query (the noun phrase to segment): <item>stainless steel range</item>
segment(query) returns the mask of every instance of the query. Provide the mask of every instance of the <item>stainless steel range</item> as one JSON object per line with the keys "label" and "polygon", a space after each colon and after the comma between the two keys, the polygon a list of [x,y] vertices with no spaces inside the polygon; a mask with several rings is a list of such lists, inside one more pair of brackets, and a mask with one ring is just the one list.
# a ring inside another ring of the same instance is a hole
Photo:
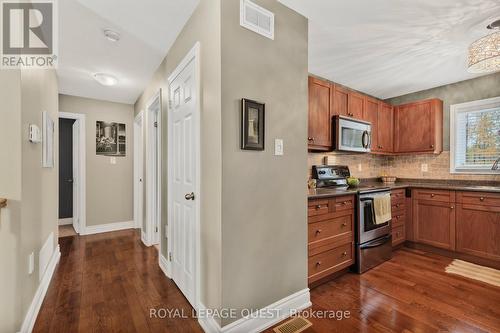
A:
{"label": "stainless steel range", "polygon": [[[357,187],[357,212],[355,236],[356,257],[355,272],[362,273],[392,258],[392,247],[391,220],[376,222],[375,213],[374,201],[376,197],[390,194],[390,189],[377,187],[363,186]],[[340,191],[348,189],[347,178],[351,175],[348,166],[330,165],[318,165],[312,167],[312,176],[316,180],[318,188],[332,188]]]}

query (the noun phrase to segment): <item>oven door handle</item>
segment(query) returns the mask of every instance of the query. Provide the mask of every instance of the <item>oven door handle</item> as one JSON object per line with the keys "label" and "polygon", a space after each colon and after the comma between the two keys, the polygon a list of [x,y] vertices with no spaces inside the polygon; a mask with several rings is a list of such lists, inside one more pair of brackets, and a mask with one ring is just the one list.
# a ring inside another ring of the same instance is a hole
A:
{"label": "oven door handle", "polygon": [[393,235],[388,235],[375,241],[369,242],[368,244],[360,246],[360,249],[365,249],[377,247],[382,245],[386,243],[391,240],[392,236]]}

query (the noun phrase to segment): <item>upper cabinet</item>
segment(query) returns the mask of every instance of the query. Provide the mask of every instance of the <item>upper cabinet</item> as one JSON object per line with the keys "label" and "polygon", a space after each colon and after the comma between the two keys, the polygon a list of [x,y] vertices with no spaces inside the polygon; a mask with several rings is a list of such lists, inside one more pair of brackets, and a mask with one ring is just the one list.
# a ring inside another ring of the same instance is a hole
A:
{"label": "upper cabinet", "polygon": [[380,102],[378,100],[368,97],[366,97],[364,110],[362,119],[371,123],[371,129],[372,127],[371,136],[371,152],[378,152],[379,142],[379,123],[378,119],[379,117],[379,106]]}
{"label": "upper cabinet", "polygon": [[348,107],[348,101],[349,91],[346,89],[338,85],[332,83],[333,98],[332,115],[336,115],[349,116]]}
{"label": "upper cabinet", "polygon": [[351,91],[349,91],[348,98],[348,116],[358,119],[362,119],[364,111],[365,101],[365,96],[361,94]]}
{"label": "upper cabinet", "polygon": [[313,77],[309,77],[309,88],[308,137],[308,148],[311,150],[321,150],[326,151],[331,150],[332,144],[332,133],[331,126],[332,120],[330,111],[332,103],[332,85],[328,82]]}
{"label": "upper cabinet", "polygon": [[[393,140],[394,137],[393,132],[394,127],[393,120],[393,106],[384,102],[380,102],[378,113],[378,128],[377,126],[378,139],[376,149],[376,151],[383,153],[391,153],[394,151]],[[374,147],[374,145],[371,146]]]}
{"label": "upper cabinet", "polygon": [[397,106],[394,112],[394,153],[420,153],[425,152],[438,154],[442,152],[443,102],[438,99],[430,99]]}

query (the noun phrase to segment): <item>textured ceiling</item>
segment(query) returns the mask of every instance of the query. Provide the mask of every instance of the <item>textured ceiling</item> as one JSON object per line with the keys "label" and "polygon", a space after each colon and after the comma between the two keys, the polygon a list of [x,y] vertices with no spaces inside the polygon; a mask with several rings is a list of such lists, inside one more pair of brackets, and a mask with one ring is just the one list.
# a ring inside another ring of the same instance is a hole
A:
{"label": "textured ceiling", "polygon": [[[59,4],[60,19],[59,60],[58,76],[61,93],[124,103],[134,103],[149,81],[194,10],[200,0],[61,0]],[[120,81],[116,86],[104,87],[92,79],[92,73],[101,72],[112,74]],[[121,34],[121,39],[115,43],[107,40],[102,33],[104,28],[111,28]]]}
{"label": "textured ceiling", "polygon": [[424,0],[412,1],[390,0],[355,0],[343,1],[321,0],[278,0],[282,3],[309,18],[309,72],[383,99],[477,77],[467,72],[467,48],[471,42],[491,32],[484,27],[500,17],[500,0]]}

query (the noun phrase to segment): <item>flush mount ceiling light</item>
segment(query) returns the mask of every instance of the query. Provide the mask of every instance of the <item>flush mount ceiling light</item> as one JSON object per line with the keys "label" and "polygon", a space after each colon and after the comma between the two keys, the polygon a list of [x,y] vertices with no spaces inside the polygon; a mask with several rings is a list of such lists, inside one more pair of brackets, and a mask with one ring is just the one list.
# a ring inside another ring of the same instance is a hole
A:
{"label": "flush mount ceiling light", "polygon": [[103,32],[105,37],[110,41],[115,42],[119,41],[121,36],[120,35],[119,33],[110,29],[105,29]]}
{"label": "flush mount ceiling light", "polygon": [[118,82],[117,78],[111,75],[103,73],[95,73],[93,76],[94,79],[102,85],[107,86],[113,86],[117,84]]}
{"label": "flush mount ceiling light", "polygon": [[500,69],[500,19],[486,26],[489,29],[494,29],[496,31],[472,43],[469,48],[468,61],[468,71],[472,73],[485,73],[499,71]]}

